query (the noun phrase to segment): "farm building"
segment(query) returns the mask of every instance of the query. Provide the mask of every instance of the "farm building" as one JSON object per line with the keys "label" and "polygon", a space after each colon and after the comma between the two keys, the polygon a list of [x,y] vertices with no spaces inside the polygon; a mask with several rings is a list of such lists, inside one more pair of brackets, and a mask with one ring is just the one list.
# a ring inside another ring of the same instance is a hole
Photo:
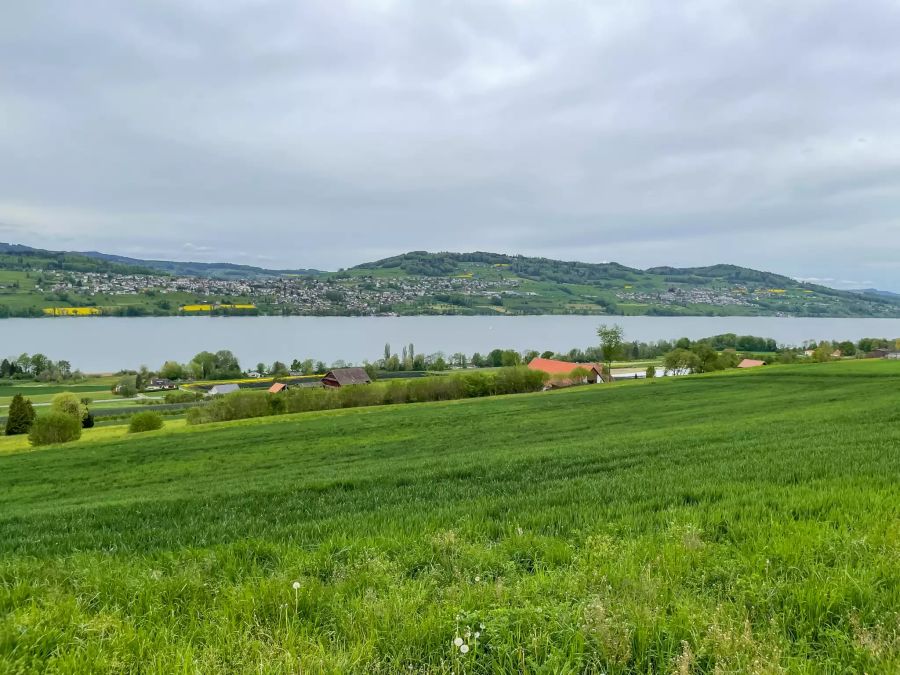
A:
{"label": "farm building", "polygon": [[552,376],[564,376],[569,375],[575,368],[580,368],[588,371],[589,375],[585,383],[598,383],[603,381],[602,374],[602,370],[599,365],[591,363],[575,363],[543,358],[535,358],[528,364],[528,368],[548,373]]}
{"label": "farm building", "polygon": [[339,387],[372,383],[365,368],[355,367],[348,368],[337,368],[330,371],[322,378],[321,383],[327,387]]}
{"label": "farm building", "polygon": [[744,369],[765,366],[766,364],[763,360],[750,359],[743,359],[736,367]]}
{"label": "farm building", "polygon": [[147,392],[148,391],[173,390],[177,388],[177,384],[166,378],[152,378],[146,387]]}
{"label": "farm building", "polygon": [[289,389],[288,385],[284,383],[277,382],[272,384],[267,391],[270,393],[279,393],[285,391]]}
{"label": "farm building", "polygon": [[230,384],[223,384],[215,385],[209,390],[208,395],[210,396],[221,395],[235,392],[239,390],[240,388],[238,384],[228,383]]}

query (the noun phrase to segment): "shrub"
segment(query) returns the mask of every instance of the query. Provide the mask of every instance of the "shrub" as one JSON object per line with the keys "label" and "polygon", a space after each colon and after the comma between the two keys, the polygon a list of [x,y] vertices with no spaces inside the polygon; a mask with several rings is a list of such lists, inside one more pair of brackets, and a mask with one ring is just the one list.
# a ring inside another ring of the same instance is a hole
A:
{"label": "shrub", "polygon": [[182,390],[177,391],[172,391],[165,394],[164,399],[165,403],[169,404],[178,403],[186,403],[200,400],[205,397],[202,393]]}
{"label": "shrub", "polygon": [[10,405],[5,429],[6,435],[14,435],[25,434],[29,432],[35,419],[35,412],[30,400],[26,399],[20,394],[16,394],[13,398]]}
{"label": "shrub", "polygon": [[128,429],[129,433],[137,433],[157,430],[163,428],[163,420],[161,415],[154,411],[147,411],[138,413],[132,416],[130,420]]}
{"label": "shrub", "polygon": [[29,441],[32,446],[39,446],[56,443],[63,443],[77,440],[81,435],[81,420],[69,414],[52,411],[50,413],[35,420],[29,434]]}
{"label": "shrub", "polygon": [[87,428],[93,428],[95,425],[95,419],[93,415],[89,411],[85,416],[82,421],[82,428],[86,429]]}
{"label": "shrub", "polygon": [[652,365],[647,367],[645,374],[646,378],[649,379],[655,378],[657,374],[655,366]]}

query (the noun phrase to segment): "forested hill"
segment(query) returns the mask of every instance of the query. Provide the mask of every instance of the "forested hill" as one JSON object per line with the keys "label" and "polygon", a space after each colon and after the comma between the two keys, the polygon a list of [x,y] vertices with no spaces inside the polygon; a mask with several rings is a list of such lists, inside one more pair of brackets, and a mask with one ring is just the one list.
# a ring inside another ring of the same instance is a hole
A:
{"label": "forested hill", "polygon": [[647,276],[668,278],[675,283],[690,283],[702,285],[715,281],[727,281],[735,283],[759,283],[777,287],[796,286],[798,282],[785,276],[732,265],[719,264],[707,267],[686,268],[660,267],[643,270],[627,267],[615,262],[591,263],[481,252],[465,253],[432,253],[416,251],[357,266],[357,269],[397,269],[411,275],[438,276],[450,276],[458,273],[465,268],[467,263],[485,264],[508,269],[510,273],[562,283],[594,283],[615,280],[637,281]]}
{"label": "forested hill", "polygon": [[104,259],[94,258],[78,253],[44,250],[17,244],[0,243],[0,270],[13,271],[48,270],[87,273],[140,274],[150,274],[154,271],[140,261],[126,264]]}

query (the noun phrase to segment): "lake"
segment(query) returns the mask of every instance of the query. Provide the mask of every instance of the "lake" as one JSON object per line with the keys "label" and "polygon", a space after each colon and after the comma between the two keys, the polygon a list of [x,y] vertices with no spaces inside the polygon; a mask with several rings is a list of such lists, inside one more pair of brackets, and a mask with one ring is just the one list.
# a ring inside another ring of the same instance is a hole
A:
{"label": "lake", "polygon": [[774,338],[781,344],[800,345],[806,340],[857,340],[863,337],[900,337],[900,319],[831,319],[759,317],[600,317],[596,316],[424,317],[203,317],[0,319],[0,357],[40,352],[53,359],[68,359],[75,367],[91,373],[139,367],[142,363],[154,369],[170,358],[184,363],[201,350],[231,349],[247,369],[257,363],[311,358],[329,363],[339,360],[359,362],[381,358],[386,341],[397,352],[411,341],[420,353],[487,352],[494,348],[530,349],[562,351],[596,344],[595,330],[600,323],[618,323],[624,327],[627,340],[651,341],[687,337],[694,339],[722,333],[748,334]]}

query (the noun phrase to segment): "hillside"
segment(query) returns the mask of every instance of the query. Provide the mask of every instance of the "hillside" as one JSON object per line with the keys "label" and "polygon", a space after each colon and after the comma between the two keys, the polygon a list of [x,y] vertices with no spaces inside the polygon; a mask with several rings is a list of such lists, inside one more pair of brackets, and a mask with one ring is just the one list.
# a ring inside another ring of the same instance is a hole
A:
{"label": "hillside", "polygon": [[333,316],[338,315],[507,314],[590,314],[678,316],[777,316],[900,317],[900,296],[876,291],[842,291],[796,281],[781,275],[729,265],[689,268],[659,267],[641,271],[615,263],[589,263],[487,253],[408,253],[335,272],[308,270],[271,270],[234,264],[148,261],[97,253],[63,253],[0,243],[0,316],[40,316],[57,308],[83,308],[85,313],[126,316],[223,313]]}
{"label": "hillside", "polygon": [[107,429],[88,430],[76,445],[8,455],[0,438],[0,672],[275,672],[368,673],[897,672],[900,667],[900,537],[900,425],[900,363],[849,362],[791,367],[457,402],[332,411],[110,439]]}

